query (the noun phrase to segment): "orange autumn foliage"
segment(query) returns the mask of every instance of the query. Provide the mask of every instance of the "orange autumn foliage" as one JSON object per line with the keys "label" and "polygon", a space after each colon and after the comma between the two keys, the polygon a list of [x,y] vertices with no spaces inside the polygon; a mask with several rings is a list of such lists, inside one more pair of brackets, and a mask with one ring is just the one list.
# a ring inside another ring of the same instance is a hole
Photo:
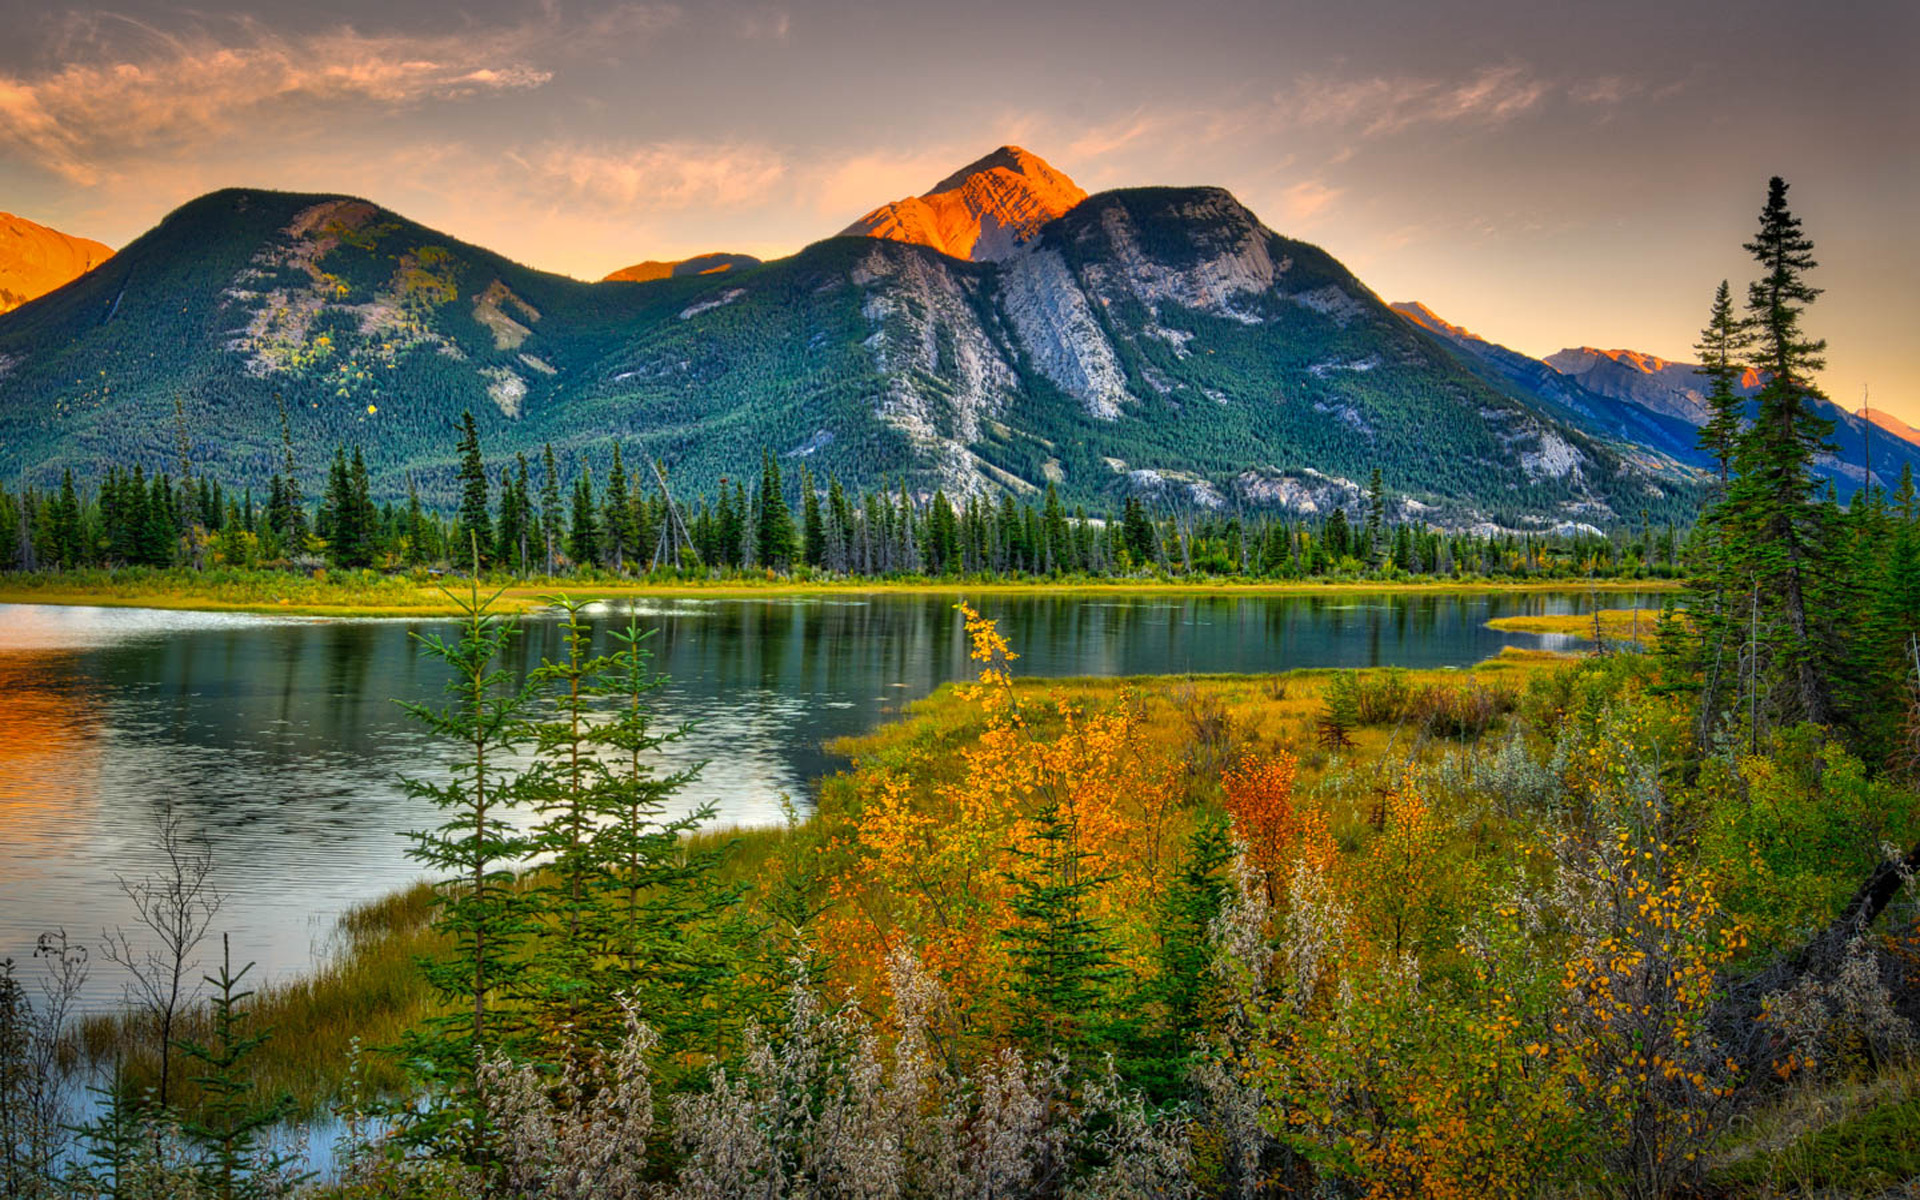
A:
{"label": "orange autumn foliage", "polygon": [[860,815],[837,848],[850,855],[850,869],[830,882],[829,892],[844,916],[827,924],[830,947],[844,959],[878,961],[877,954],[905,940],[958,996],[986,994],[1005,968],[1004,953],[992,932],[1009,926],[1013,848],[1030,836],[1033,815],[1050,806],[1064,819],[1087,870],[1112,881],[1095,895],[1093,916],[1120,928],[1145,922],[1159,893],[1161,867],[1168,856],[1174,807],[1168,768],[1142,741],[1137,708],[1126,699],[1109,709],[1089,712],[1057,696],[1043,708],[1022,708],[1007,664],[1016,657],[993,622],[961,604],[978,678],[957,691],[978,715],[982,728],[958,753],[960,777],[943,781],[912,763],[860,771]]}
{"label": "orange autumn foliage", "polygon": [[1262,759],[1249,755],[1222,777],[1225,806],[1252,862],[1265,881],[1269,902],[1277,905],[1286,892],[1288,881],[1296,864],[1303,862],[1322,872],[1331,867],[1337,851],[1323,811],[1295,802],[1293,795],[1298,760],[1282,750]]}

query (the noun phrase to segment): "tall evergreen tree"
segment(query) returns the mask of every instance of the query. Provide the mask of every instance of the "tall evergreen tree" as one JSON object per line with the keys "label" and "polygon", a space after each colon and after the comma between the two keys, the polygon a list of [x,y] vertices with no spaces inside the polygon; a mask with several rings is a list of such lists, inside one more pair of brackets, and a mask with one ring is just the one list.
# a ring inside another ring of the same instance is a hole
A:
{"label": "tall evergreen tree", "polygon": [[576,478],[574,490],[567,551],[576,568],[597,565],[601,560],[601,538],[590,468],[583,465],[581,472]]}
{"label": "tall evergreen tree", "polygon": [[1816,265],[1812,244],[1787,206],[1785,181],[1772,178],[1757,235],[1745,246],[1763,272],[1749,288],[1747,304],[1757,366],[1765,373],[1754,422],[1741,434],[1733,460],[1737,474],[1718,517],[1727,523],[1726,547],[1734,573],[1749,584],[1758,622],[1764,624],[1762,650],[1772,708],[1779,719],[1825,722],[1832,718],[1824,633],[1815,626],[1823,618],[1830,538],[1812,465],[1834,427],[1809,408],[1808,401],[1821,398],[1811,374],[1824,365],[1825,342],[1807,337],[1801,327],[1804,311],[1821,294],[1805,277]]}
{"label": "tall evergreen tree", "polygon": [[561,539],[564,518],[563,514],[557,467],[552,447],[550,442],[543,445],[543,471],[540,508],[540,531],[545,563],[545,574],[550,577],[555,572],[556,558],[561,549]]}
{"label": "tall evergreen tree", "polygon": [[784,570],[795,554],[797,539],[793,517],[784,495],[780,469],[771,451],[763,447],[763,466],[760,486],[755,498],[754,513],[757,525],[757,563],[769,569]]}
{"label": "tall evergreen tree", "polygon": [[1697,445],[1717,462],[1722,487],[1729,481],[1731,465],[1744,424],[1743,401],[1737,390],[1745,369],[1744,354],[1749,344],[1747,327],[1735,316],[1729,283],[1721,281],[1711,307],[1708,322],[1695,346],[1701,362],[1696,372],[1707,379],[1708,420],[1700,427]]}
{"label": "tall evergreen tree", "polygon": [[464,410],[461,419],[461,432],[457,451],[460,461],[457,479],[462,492],[458,514],[458,539],[463,549],[455,556],[456,560],[470,556],[471,547],[478,545],[481,568],[490,564],[495,546],[489,501],[489,485],[475,421],[471,410]]}

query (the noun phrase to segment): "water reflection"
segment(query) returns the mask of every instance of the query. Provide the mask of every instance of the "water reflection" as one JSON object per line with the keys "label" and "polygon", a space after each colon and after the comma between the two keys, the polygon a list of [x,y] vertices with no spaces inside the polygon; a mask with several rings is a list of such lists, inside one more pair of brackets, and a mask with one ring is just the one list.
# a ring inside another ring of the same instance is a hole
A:
{"label": "water reflection", "polygon": [[[130,918],[114,878],[152,870],[154,815],[171,803],[213,842],[228,899],[219,924],[267,978],[305,968],[343,908],[415,878],[401,834],[432,819],[398,784],[401,773],[431,777],[443,770],[444,752],[416,731],[394,700],[434,700],[446,678],[443,668],[420,657],[411,634],[447,627],[436,622],[295,620],[137,610],[0,606],[0,955],[22,956],[42,929],[61,926],[83,940]],[[914,698],[968,672],[964,631],[948,596],[893,596],[746,600],[660,599],[593,607],[596,651],[612,650],[608,630],[631,614],[655,633],[649,645],[671,682],[659,696],[664,711],[696,729],[662,759],[666,769],[707,761],[684,806],[714,803],[723,822],[753,824],[777,820],[783,794],[805,805],[810,781],[836,766],[822,745],[885,720]],[[1463,665],[1539,638],[1485,629],[1490,616],[1585,609],[1588,595],[1271,597],[1211,593],[1197,596],[979,596],[976,606],[1002,620],[1028,676],[1121,675],[1380,665]],[[539,617],[526,620],[508,664],[521,673],[561,650],[557,622]],[[117,997],[116,980],[96,978],[94,1004]]]}

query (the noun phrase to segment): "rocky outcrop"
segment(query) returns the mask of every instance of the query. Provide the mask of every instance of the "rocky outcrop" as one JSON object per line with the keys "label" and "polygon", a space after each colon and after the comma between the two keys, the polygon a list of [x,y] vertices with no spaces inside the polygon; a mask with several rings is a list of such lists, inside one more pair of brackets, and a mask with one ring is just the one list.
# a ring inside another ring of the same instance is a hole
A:
{"label": "rocky outcrop", "polygon": [[1085,200],[1087,193],[1040,158],[1016,146],[1004,146],[943,180],[920,197],[910,197],[877,208],[842,231],[844,236],[867,236],[924,245],[956,258],[984,261],[1000,261],[1037,235],[1041,228]]}
{"label": "rocky outcrop", "polygon": [[60,287],[105,262],[114,252],[97,241],[75,237],[11,214],[0,212],[0,312],[8,311]]}

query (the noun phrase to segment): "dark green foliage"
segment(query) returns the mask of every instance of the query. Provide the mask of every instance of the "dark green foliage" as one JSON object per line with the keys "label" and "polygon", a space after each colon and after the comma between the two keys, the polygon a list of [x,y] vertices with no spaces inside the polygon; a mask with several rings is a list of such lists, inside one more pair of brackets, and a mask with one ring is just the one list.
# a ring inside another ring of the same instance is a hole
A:
{"label": "dark green foliage", "polygon": [[218,975],[209,975],[211,1031],[208,1042],[188,1041],[179,1046],[185,1058],[200,1068],[190,1080],[199,1086],[203,1099],[197,1114],[182,1123],[182,1133],[201,1154],[200,1170],[212,1194],[222,1200],[241,1200],[278,1194],[261,1175],[277,1180],[292,1163],[287,1157],[263,1153],[262,1136],[290,1114],[293,1101],[285,1095],[263,1103],[254,1096],[254,1085],[247,1075],[247,1060],[271,1035],[271,1029],[252,1029],[246,1003],[255,993],[240,986],[252,963],[232,971],[229,939],[223,934],[223,959]]}
{"label": "dark green foliage", "polygon": [[1007,946],[1012,968],[1010,1007],[1015,1015],[1015,1036],[1036,1049],[1084,1050],[1091,1047],[1104,1019],[1107,1000],[1116,975],[1111,958],[1109,933],[1088,911],[1090,896],[1110,879],[1090,874],[1085,863],[1091,856],[1078,847],[1072,822],[1057,805],[1048,804],[1035,815],[1032,833],[1013,851],[1019,862],[1009,879],[1015,890],[1009,905],[1018,923],[998,933]]}
{"label": "dark green foliage", "polygon": [[486,565],[493,550],[493,536],[489,505],[487,473],[480,449],[478,431],[471,409],[461,414],[458,454],[460,464],[458,478],[460,494],[456,540],[459,544],[479,547],[477,552],[482,566]]}
{"label": "dark green foliage", "polygon": [[423,1125],[426,1136],[454,1135],[476,1157],[486,1143],[472,1095],[472,1077],[481,1056],[516,1036],[518,1021],[509,1013],[492,1020],[500,998],[511,991],[526,965],[517,951],[531,930],[530,900],[513,883],[512,870],[530,846],[505,818],[520,801],[523,783],[510,758],[522,739],[532,695],[531,684],[516,685],[501,658],[518,627],[495,614],[474,580],[465,595],[449,592],[462,611],[457,641],[430,632],[413,634],[425,654],[452,669],[444,708],[407,703],[406,710],[457,754],[446,782],[405,779],[408,794],[428,800],[447,817],[437,828],[410,833],[409,857],[442,877],[436,888],[436,925],[454,947],[448,958],[422,963],[428,983],[449,1003],[450,1011],[410,1037],[404,1051],[438,1076],[451,1103]]}

